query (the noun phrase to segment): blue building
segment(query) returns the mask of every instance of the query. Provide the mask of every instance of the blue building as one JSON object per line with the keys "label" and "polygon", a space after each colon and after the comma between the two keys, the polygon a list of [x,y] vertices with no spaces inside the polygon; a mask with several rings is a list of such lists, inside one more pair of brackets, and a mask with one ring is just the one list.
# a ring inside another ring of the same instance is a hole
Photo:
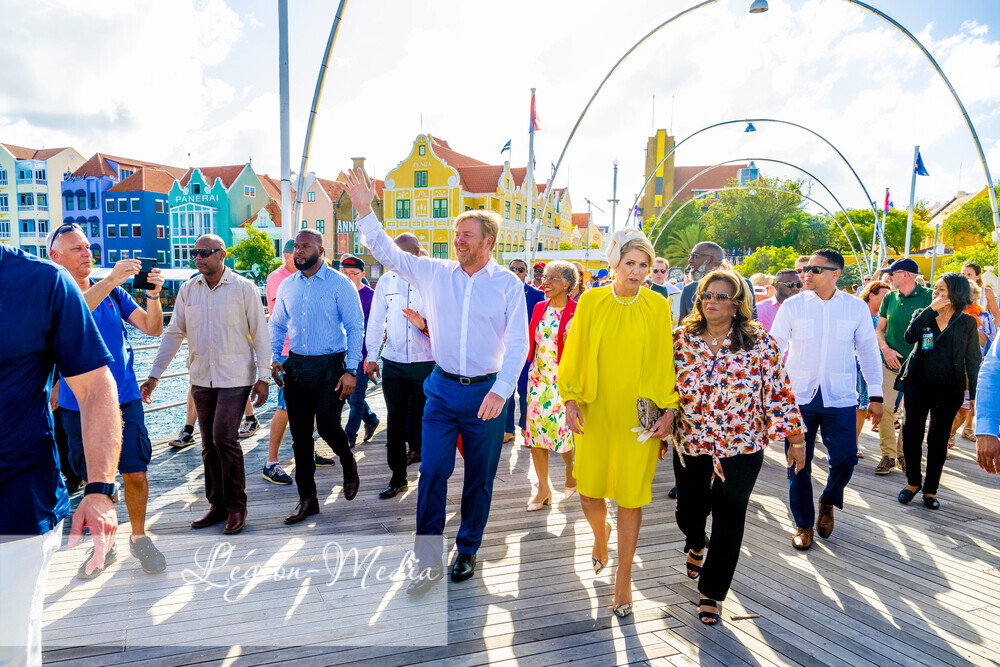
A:
{"label": "blue building", "polygon": [[170,251],[170,224],[168,199],[167,194],[174,183],[174,176],[167,172],[156,168],[145,167],[107,189],[102,201],[103,219],[102,232],[105,250],[104,266],[112,266],[120,259],[144,257],[156,259],[159,267],[169,267]]}
{"label": "blue building", "polygon": [[63,219],[61,224],[74,221],[84,229],[90,243],[96,266],[112,266],[116,260],[108,263],[105,249],[106,243],[105,232],[107,227],[104,220],[107,210],[105,195],[110,188],[129,178],[144,168],[153,168],[169,173],[173,179],[183,174],[185,170],[149,162],[96,153],[74,172],[64,174],[61,187]]}

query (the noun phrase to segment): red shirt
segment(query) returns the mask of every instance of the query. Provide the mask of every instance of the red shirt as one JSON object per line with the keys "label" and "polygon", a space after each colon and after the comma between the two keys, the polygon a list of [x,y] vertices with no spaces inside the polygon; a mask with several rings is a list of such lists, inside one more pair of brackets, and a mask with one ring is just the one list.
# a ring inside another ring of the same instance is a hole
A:
{"label": "red shirt", "polygon": [[[283,265],[268,275],[266,282],[266,296],[269,314],[273,311],[276,299],[278,288],[281,282],[296,272],[289,270]],[[282,352],[282,356],[288,356],[289,352],[289,340],[287,334],[286,336]]]}

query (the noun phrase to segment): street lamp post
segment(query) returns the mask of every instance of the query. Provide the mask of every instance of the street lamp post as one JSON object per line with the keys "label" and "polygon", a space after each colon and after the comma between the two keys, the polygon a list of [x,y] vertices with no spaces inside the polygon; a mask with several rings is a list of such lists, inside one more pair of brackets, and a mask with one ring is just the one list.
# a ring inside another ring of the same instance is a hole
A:
{"label": "street lamp post", "polygon": [[612,198],[607,201],[611,204],[611,232],[614,233],[616,229],[615,218],[616,220],[616,209],[619,201],[617,198],[617,178],[619,162],[616,158],[613,161],[614,172],[613,179],[613,193]]}

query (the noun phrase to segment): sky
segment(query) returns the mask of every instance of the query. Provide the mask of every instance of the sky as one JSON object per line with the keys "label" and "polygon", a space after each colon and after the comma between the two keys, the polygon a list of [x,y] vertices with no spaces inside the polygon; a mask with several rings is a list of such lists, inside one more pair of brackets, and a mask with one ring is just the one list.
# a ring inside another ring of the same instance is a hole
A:
{"label": "sky", "polygon": [[[642,185],[646,140],[654,128],[668,129],[679,140],[714,122],[757,117],[796,122],[825,137],[843,153],[879,205],[888,186],[897,209],[908,205],[913,147],[918,144],[930,176],[917,178],[917,198],[933,203],[985,186],[984,171],[960,110],[920,50],[892,25],[846,0],[771,0],[768,13],[748,15],[749,0],[720,0],[677,19],[644,41],[604,84],[570,142],[555,184],[568,185],[575,212],[586,210],[586,197],[605,212],[593,211],[598,225],[610,220],[614,160],[618,160],[618,227]],[[421,131],[447,139],[453,149],[489,163],[502,163],[501,148],[510,138],[514,166],[527,164],[530,87],[536,87],[541,130],[535,134],[536,178],[545,180],[585,106],[613,65],[641,37],[697,0],[632,0],[614,3],[579,0],[472,2],[468,0],[354,0],[347,5],[317,115],[308,171],[333,179],[356,156],[365,156],[369,173],[381,178],[404,158]],[[73,146],[87,158],[97,151],[185,167],[194,166],[252,163],[256,172],[280,175],[277,4],[274,0],[34,0],[0,0],[0,142],[36,147]],[[994,181],[1000,177],[1000,0],[868,0],[915,34],[946,72],[978,132]],[[757,123],[757,133],[745,134],[741,123],[708,130],[687,142],[676,152],[676,165],[708,165],[753,157],[766,175],[800,179],[802,172],[763,159],[785,160],[812,173],[849,209],[868,205],[864,192],[837,154],[809,132],[775,123]],[[291,165],[298,171],[315,82],[337,4],[332,0],[290,0]],[[834,210],[837,204],[816,184],[811,195]]]}

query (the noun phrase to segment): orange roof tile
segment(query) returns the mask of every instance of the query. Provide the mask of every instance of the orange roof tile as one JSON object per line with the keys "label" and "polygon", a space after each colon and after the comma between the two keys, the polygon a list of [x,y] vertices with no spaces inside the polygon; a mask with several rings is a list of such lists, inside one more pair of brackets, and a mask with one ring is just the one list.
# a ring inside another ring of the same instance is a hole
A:
{"label": "orange roof tile", "polygon": [[[281,213],[280,206],[277,201],[272,201],[262,208],[268,211],[272,220],[277,227],[281,227]],[[252,224],[257,218],[261,210],[259,210],[238,226],[242,226],[240,227],[252,226]]]}
{"label": "orange roof tile", "polygon": [[473,193],[495,193],[504,169],[503,165],[488,165],[456,167],[459,173],[461,185],[466,192]]}
{"label": "orange roof tile", "polygon": [[333,180],[317,177],[316,181],[332,202],[336,202],[344,191],[345,184],[338,180]]}
{"label": "orange roof tile", "polygon": [[72,174],[76,177],[85,177],[116,176],[116,171],[110,166],[109,161],[117,163],[121,167],[130,168],[134,171],[143,168],[154,168],[166,172],[176,179],[181,178],[186,171],[185,169],[147,161],[115,156],[97,152]]}
{"label": "orange roof tile", "polygon": [[69,149],[69,147],[64,147],[45,149],[37,149],[18,146],[4,143],[3,146],[17,159],[23,159],[46,160],[64,151]]}
{"label": "orange roof tile", "polygon": [[[258,177],[262,184],[266,193],[272,199],[280,203],[281,199],[281,183],[280,178],[277,179],[266,174],[259,174]],[[296,188],[291,186],[291,197],[294,201],[296,194]]]}
{"label": "orange roof tile", "polygon": [[224,166],[191,168],[186,171],[180,181],[181,187],[186,187],[194,170],[197,169],[201,172],[206,183],[209,187],[213,187],[217,179],[221,179],[224,187],[229,188],[247,166],[246,164]]}
{"label": "orange roof tile", "polygon": [[156,192],[165,194],[169,192],[175,180],[174,176],[163,170],[152,168],[140,168],[137,172],[111,187],[107,192],[119,192],[142,191]]}
{"label": "orange roof tile", "polygon": [[[718,166],[696,178],[675,198],[676,202],[681,203],[693,197],[693,191],[726,187],[731,179],[737,178],[739,170],[747,167],[747,164],[735,164]],[[676,166],[674,178],[675,188],[683,186],[687,181],[703,170],[707,169],[709,165],[704,166]]]}
{"label": "orange roof tile", "polygon": [[572,222],[574,226],[584,229],[588,227],[589,213],[572,213]]}
{"label": "orange roof tile", "polygon": [[430,136],[432,151],[439,157],[445,161],[448,165],[453,167],[480,166],[490,166],[486,163],[457,152],[451,149],[447,141],[434,136]]}

